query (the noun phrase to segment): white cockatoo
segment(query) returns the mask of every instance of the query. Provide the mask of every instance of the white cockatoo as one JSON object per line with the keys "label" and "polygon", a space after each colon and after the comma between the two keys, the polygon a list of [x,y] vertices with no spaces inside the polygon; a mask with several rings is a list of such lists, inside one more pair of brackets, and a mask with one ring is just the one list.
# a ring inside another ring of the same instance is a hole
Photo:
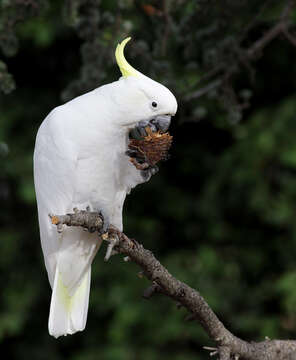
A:
{"label": "white cockatoo", "polygon": [[146,136],[145,128],[149,126],[152,131],[160,130],[165,131],[169,128],[171,116],[175,115],[177,108],[176,98],[166,87],[135,70],[124,58],[124,48],[130,37],[116,47],[115,57],[122,74],[119,80],[100,87],[53,109],[41,124],[37,135],[34,156],[34,178],[38,209],[41,242],[48,276],[52,291],[49,320],[49,333],[55,337],[74,333],[85,328],[88,309],[92,262],[102,242],[98,234],[85,232],[82,228],[65,227],[60,234],[50,221],[49,214],[65,214],[73,211],[73,208],[84,209],[89,207],[91,211],[97,211],[103,214],[105,231],[111,223],[122,232],[122,213],[125,197],[133,187],[148,180],[157,171],[156,167],[151,167],[145,170],[138,170],[130,161],[128,148],[129,136]]}

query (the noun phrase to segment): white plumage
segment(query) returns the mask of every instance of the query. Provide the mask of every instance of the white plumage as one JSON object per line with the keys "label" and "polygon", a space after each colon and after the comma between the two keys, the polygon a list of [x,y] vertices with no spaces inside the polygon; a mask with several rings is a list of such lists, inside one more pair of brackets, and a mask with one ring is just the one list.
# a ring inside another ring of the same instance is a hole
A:
{"label": "white plumage", "polygon": [[[34,175],[42,248],[49,280],[52,288],[49,322],[49,333],[56,337],[63,335],[72,334],[85,328],[88,307],[92,262],[101,244],[98,234],[91,234],[78,228],[64,228],[62,233],[58,234],[55,227],[51,224],[48,214],[65,214],[73,211],[73,208],[84,209],[88,206],[94,211],[102,211],[106,221],[122,231],[122,210],[125,198],[132,188],[138,184],[146,181],[139,170],[134,167],[125,153],[127,149],[129,131],[143,119],[149,120],[160,114],[175,114],[177,107],[175,97],[167,88],[143,75],[124,77],[117,81],[94,90],[54,109],[46,118],[41,125],[37,135],[34,156]],[[160,104],[156,110],[150,106],[153,100]]]}

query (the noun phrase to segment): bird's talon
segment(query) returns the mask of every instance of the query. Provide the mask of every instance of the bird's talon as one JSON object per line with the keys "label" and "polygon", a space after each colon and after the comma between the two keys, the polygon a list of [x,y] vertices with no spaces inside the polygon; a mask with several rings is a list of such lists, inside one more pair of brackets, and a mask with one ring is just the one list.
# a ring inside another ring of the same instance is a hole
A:
{"label": "bird's talon", "polygon": [[119,239],[118,239],[117,235],[110,237],[112,236],[110,236],[107,241],[109,242],[104,259],[104,261],[108,261],[112,255],[116,254],[117,253],[113,248],[119,243]]}
{"label": "bird's talon", "polygon": [[135,150],[128,150],[124,153],[127,155],[132,158],[136,158],[138,154],[139,153]]}
{"label": "bird's talon", "polygon": [[136,160],[138,159],[132,158],[130,158],[130,162],[134,164],[135,167],[139,170],[144,170],[148,168],[149,168],[150,165],[146,162],[140,163]]}

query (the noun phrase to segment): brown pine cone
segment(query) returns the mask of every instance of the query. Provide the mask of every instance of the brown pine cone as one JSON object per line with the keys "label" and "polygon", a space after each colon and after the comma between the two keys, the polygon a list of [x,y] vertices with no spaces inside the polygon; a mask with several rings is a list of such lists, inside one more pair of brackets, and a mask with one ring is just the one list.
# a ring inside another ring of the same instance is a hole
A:
{"label": "brown pine cone", "polygon": [[[152,166],[156,165],[159,161],[167,159],[168,155],[169,148],[171,147],[173,137],[169,135],[169,133],[152,132],[151,127],[146,127],[145,129],[148,135],[141,140],[133,139],[130,140],[129,147],[130,150],[137,150],[138,154],[137,158],[141,158],[146,165]],[[139,169],[143,167],[135,159],[131,159],[131,162]]]}

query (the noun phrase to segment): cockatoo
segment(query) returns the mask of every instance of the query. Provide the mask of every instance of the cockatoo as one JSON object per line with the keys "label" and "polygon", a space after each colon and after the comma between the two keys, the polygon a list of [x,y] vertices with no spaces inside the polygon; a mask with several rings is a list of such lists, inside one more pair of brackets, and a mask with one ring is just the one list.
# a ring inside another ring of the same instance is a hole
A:
{"label": "cockatoo", "polygon": [[157,170],[155,166],[144,170],[138,170],[130,161],[128,145],[130,133],[134,137],[147,135],[145,129],[148,125],[154,131],[158,130],[167,131],[171,118],[177,112],[177,100],[169,89],[134,69],[124,58],[124,47],[131,38],[127,38],[116,47],[115,58],[123,76],[119,80],[100,87],[53,109],[41,124],[37,134],[34,155],[34,180],[36,193],[41,242],[45,263],[52,292],[48,327],[50,335],[57,337],[84,330],[86,323],[89,299],[92,262],[103,240],[96,234],[86,232],[79,228],[67,227],[59,234],[50,221],[49,214],[67,214],[75,208],[101,212],[103,214],[105,231],[110,223],[122,232],[122,214],[125,197],[138,184],[148,181]]}

